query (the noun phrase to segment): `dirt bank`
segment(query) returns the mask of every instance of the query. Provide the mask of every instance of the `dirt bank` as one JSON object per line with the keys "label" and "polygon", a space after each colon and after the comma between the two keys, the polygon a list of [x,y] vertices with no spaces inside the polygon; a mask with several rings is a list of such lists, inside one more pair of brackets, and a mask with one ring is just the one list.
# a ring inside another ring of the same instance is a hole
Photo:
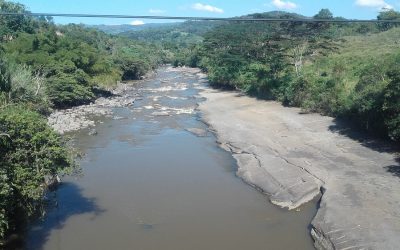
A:
{"label": "dirt bank", "polygon": [[336,130],[337,126],[333,118],[314,114],[301,114],[300,109],[294,108],[286,108],[275,102],[266,102],[243,96],[235,92],[225,92],[209,89],[202,92],[202,96],[208,99],[200,105],[204,120],[215,130],[221,146],[232,153],[238,163],[237,175],[269,195],[271,202],[280,206],[294,209],[311,200],[322,191],[323,194],[318,212],[312,223],[312,234],[317,249],[398,249],[400,242],[400,167],[394,153],[390,153],[390,148],[382,148],[354,140]]}

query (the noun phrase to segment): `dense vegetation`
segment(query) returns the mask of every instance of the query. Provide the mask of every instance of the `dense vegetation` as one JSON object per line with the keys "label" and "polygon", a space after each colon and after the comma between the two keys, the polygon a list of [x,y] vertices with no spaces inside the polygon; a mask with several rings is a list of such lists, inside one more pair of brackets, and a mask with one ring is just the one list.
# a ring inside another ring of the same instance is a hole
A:
{"label": "dense vegetation", "polygon": [[87,103],[95,99],[94,88],[112,86],[119,80],[137,79],[148,71],[156,67],[161,57],[156,54],[157,50],[143,44],[120,38],[114,38],[99,32],[76,25],[58,26],[46,22],[35,33],[20,33],[10,41],[4,43],[2,47],[7,60],[18,65],[28,65],[32,71],[46,78],[47,86],[47,93],[52,104],[56,107],[67,107]]}
{"label": "dense vegetation", "polygon": [[5,237],[7,232],[18,230],[18,226],[23,225],[29,217],[35,215],[42,210],[44,192],[46,191],[45,178],[51,179],[57,174],[63,173],[72,169],[73,165],[73,160],[68,150],[65,146],[60,136],[47,126],[46,121],[40,114],[25,107],[21,105],[16,106],[10,106],[2,109],[0,113],[0,129],[8,133],[2,133],[0,140],[0,159],[1,163],[0,176],[0,234],[1,238]]}
{"label": "dense vegetation", "polygon": [[[185,65],[195,65],[207,70],[211,84],[222,87],[235,88],[260,98],[279,100],[286,105],[299,106],[308,111],[318,112],[336,117],[343,117],[352,121],[360,127],[377,135],[387,136],[394,140],[400,141],[400,67],[400,48],[398,44],[400,40],[400,30],[394,23],[364,24],[357,23],[349,24],[289,22],[266,23],[232,22],[218,26],[204,35],[204,40],[186,55]],[[253,17],[276,18],[296,18],[300,15],[283,12],[252,14]],[[377,18],[383,20],[400,19],[400,13],[393,11],[384,11]],[[332,13],[324,8],[312,18],[319,19],[334,19]]]}
{"label": "dense vegetation", "polygon": [[[65,141],[47,125],[45,116],[54,108],[64,108],[91,102],[97,95],[122,80],[138,79],[162,62],[162,53],[156,47],[124,38],[112,37],[101,32],[78,25],[59,26],[54,24],[52,18],[48,17],[33,18],[25,16],[0,16],[0,249],[10,234],[16,231],[33,216],[40,214],[44,204],[44,196],[47,191],[46,183],[57,175],[71,171],[74,167],[73,156]],[[27,9],[22,5],[0,0],[0,10],[5,11],[23,13]]]}

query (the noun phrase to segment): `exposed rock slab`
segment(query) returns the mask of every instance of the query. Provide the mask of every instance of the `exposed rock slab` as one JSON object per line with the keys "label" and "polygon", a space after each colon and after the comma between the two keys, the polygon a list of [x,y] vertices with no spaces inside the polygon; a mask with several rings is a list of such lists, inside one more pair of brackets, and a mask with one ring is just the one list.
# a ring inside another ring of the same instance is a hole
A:
{"label": "exposed rock slab", "polygon": [[400,178],[387,171],[389,166],[399,166],[394,154],[375,150],[330,129],[335,123],[332,118],[314,114],[301,114],[300,109],[283,107],[279,103],[262,101],[240,95],[236,92],[225,92],[209,89],[201,93],[207,100],[200,105],[204,120],[214,129],[221,146],[232,153],[238,164],[237,175],[250,184],[268,194],[272,202],[282,207],[294,209],[311,200],[323,190],[323,195],[318,213],[312,222],[312,234],[317,249],[398,249],[400,242]]}

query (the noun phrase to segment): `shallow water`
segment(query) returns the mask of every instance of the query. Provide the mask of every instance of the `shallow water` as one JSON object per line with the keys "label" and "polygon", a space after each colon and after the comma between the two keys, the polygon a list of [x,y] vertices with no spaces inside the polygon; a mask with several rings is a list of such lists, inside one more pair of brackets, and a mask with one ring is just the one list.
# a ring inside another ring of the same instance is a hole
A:
{"label": "shallow water", "polygon": [[36,223],[30,228],[27,239],[27,249],[144,249],[182,250],[227,249],[313,249],[308,226],[317,209],[315,203],[310,203],[297,212],[283,210],[269,203],[266,196],[244,183],[235,176],[236,164],[231,155],[218,147],[215,137],[209,132],[206,137],[199,137],[185,130],[190,128],[207,129],[207,126],[200,121],[196,106],[200,100],[197,95],[204,81],[195,73],[181,72],[162,67],[153,79],[138,83],[137,90],[141,97],[132,107],[115,109],[115,119],[105,119],[96,128],[98,136],[87,136],[88,131],[82,131],[74,134],[76,146],[86,155],[81,162],[84,176],[66,178],[55,195],[58,204],[50,210],[44,220]]}

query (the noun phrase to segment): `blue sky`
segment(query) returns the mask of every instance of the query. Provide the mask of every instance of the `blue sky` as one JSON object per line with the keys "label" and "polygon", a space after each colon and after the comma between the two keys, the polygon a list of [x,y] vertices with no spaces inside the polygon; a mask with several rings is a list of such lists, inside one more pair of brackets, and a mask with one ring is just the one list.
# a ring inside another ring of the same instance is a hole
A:
{"label": "blue sky", "polygon": [[[400,10],[400,0],[229,0],[210,0],[206,1],[200,0],[142,0],[138,1],[130,0],[52,0],[14,0],[27,6],[30,11],[37,12],[107,14],[146,15],[192,16],[233,17],[258,12],[263,12],[275,10],[282,10],[299,13],[304,15],[311,16],[318,12],[322,8],[328,8],[333,12],[335,16],[340,16],[348,18],[367,19],[375,18],[381,8],[391,8],[396,10]],[[118,24],[129,23],[140,24],[144,22],[148,23],[161,21],[143,20],[132,20],[76,18],[56,18],[56,23],[68,23],[72,22],[76,23],[99,24]]]}

